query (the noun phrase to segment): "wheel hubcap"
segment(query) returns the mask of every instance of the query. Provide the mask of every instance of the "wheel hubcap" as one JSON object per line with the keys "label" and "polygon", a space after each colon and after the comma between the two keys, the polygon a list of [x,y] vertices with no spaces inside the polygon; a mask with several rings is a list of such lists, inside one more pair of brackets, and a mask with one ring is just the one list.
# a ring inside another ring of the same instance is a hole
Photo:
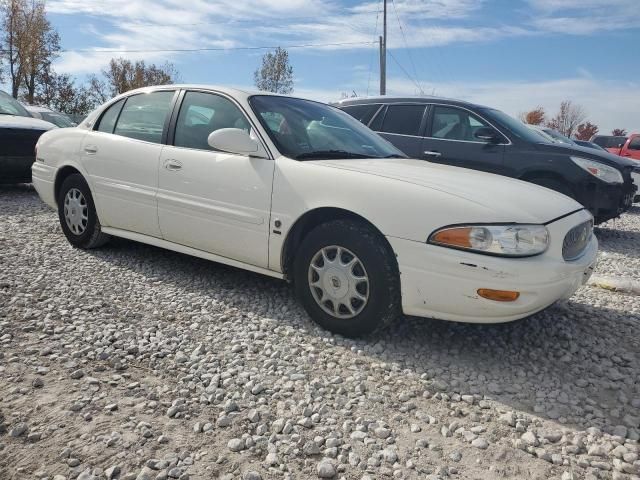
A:
{"label": "wheel hubcap", "polygon": [[80,235],[84,233],[87,227],[88,221],[88,206],[86,200],[81,191],[75,188],[71,188],[67,193],[64,200],[64,215],[66,223],[69,229],[73,234]]}
{"label": "wheel hubcap", "polygon": [[338,246],[327,246],[318,251],[313,257],[310,264],[308,274],[309,287],[316,302],[325,312],[334,317],[344,319],[351,319],[360,313],[366,305],[369,297],[369,279],[363,264],[357,256],[348,249]]}

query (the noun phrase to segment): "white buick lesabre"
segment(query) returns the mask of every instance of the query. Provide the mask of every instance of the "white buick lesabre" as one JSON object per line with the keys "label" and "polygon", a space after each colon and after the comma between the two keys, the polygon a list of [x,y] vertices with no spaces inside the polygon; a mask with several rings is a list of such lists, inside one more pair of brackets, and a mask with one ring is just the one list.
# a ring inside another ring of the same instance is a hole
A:
{"label": "white buick lesabre", "polygon": [[585,282],[592,271],[597,251],[591,216],[580,204],[556,192],[520,181],[476,171],[410,159],[349,115],[329,106],[309,100],[209,86],[173,85],[131,91],[104,104],[76,128],[51,130],[39,138],[32,182],[43,200],[58,211],[61,226],[70,244],[84,249],[103,245],[111,235],[139,241],[291,281],[302,304],[315,322],[332,331],[351,336],[373,332],[403,313],[455,321],[496,323],[527,317],[570,295]]}

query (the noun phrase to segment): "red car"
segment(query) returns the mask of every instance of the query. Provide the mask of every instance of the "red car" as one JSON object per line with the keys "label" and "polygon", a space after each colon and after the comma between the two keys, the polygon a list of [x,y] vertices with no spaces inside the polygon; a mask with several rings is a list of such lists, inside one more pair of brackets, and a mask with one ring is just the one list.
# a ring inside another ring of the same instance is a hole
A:
{"label": "red car", "polygon": [[590,142],[594,143],[613,154],[618,155],[620,154],[620,150],[624,144],[627,140],[626,136],[597,135],[594,135],[590,140]]}
{"label": "red car", "polygon": [[636,161],[640,161],[640,134],[631,134],[627,140],[619,151],[619,155],[624,157],[628,157]]}

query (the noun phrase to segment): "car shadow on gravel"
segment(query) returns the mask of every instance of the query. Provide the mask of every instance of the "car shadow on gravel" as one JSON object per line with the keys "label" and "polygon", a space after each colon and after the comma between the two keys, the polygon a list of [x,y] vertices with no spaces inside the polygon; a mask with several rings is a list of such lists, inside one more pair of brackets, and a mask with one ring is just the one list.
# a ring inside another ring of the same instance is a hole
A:
{"label": "car shadow on gravel", "polygon": [[[563,302],[529,318],[511,323],[494,325],[467,324],[405,317],[380,334],[356,340],[335,337],[339,346],[361,349],[370,359],[394,364],[428,376],[443,390],[484,395],[516,410],[527,411],[569,425],[580,425],[582,420],[590,419],[589,425],[598,424],[609,430],[622,423],[622,417],[631,410],[629,400],[640,396],[637,373],[640,369],[640,315],[606,307],[578,296],[572,301]],[[325,336],[329,334],[314,326],[295,299],[292,291],[285,282],[220,264],[122,239],[115,239],[104,249],[90,251],[90,255],[118,266],[130,269],[154,282],[162,282],[176,288],[224,302],[228,307],[252,310],[304,331],[306,335]]]}

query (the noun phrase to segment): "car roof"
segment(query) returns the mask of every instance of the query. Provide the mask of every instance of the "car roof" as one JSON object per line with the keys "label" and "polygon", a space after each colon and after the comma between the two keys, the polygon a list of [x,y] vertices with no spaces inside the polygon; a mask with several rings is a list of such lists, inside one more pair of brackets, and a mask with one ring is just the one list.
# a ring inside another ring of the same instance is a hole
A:
{"label": "car roof", "polygon": [[173,89],[177,89],[210,90],[226,94],[235,98],[240,98],[247,99],[254,95],[275,96],[295,98],[303,98],[289,95],[285,95],[269,92],[235,87],[231,87],[212,84],[169,84],[165,85],[151,86],[128,91],[118,96],[117,98],[133,94],[160,90]]}
{"label": "car roof", "polygon": [[358,97],[342,99],[337,102],[333,102],[332,104],[340,107],[344,106],[365,104],[396,103],[442,103],[455,106],[478,108],[490,108],[483,105],[477,104],[471,102],[443,97],[422,95],[420,96],[395,96],[386,95],[382,96],[376,96]]}

